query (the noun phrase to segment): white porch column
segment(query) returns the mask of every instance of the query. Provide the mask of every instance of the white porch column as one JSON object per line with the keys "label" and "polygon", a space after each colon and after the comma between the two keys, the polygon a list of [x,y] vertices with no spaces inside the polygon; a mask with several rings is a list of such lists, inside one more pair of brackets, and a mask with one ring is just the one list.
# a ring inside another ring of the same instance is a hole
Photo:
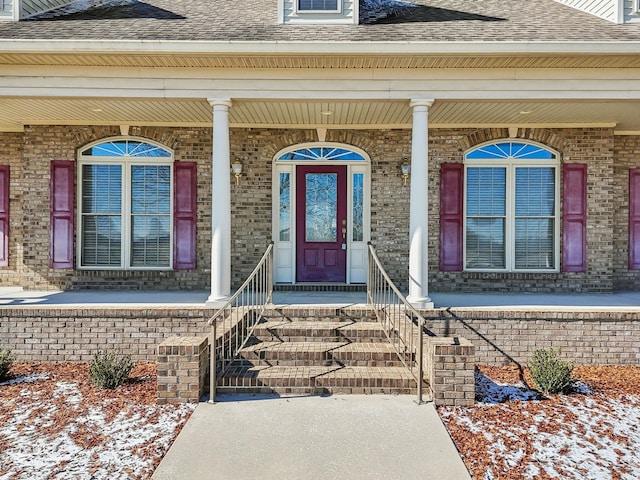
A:
{"label": "white porch column", "polygon": [[230,170],[229,109],[232,102],[228,99],[207,99],[213,108],[213,124],[212,189],[212,209],[211,226],[212,230],[211,253],[211,293],[206,304],[212,306],[221,305],[230,297],[231,283],[231,213],[230,190]]}
{"label": "white porch column", "polygon": [[435,100],[429,99],[412,100],[410,105],[413,110],[412,145],[410,180],[410,230],[409,271],[409,294],[407,298],[411,304],[418,308],[433,308],[433,304],[428,295],[428,151],[428,110]]}

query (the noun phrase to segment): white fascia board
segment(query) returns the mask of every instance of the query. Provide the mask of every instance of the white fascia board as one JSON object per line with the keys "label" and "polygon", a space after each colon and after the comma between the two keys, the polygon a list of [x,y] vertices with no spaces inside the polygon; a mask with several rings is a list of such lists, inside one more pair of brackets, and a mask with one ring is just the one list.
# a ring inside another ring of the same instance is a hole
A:
{"label": "white fascia board", "polygon": [[23,125],[11,124],[0,124],[0,132],[16,133],[20,133],[24,132],[24,127]]}
{"label": "white fascia board", "polygon": [[34,40],[0,39],[0,53],[9,53],[96,54],[101,53],[116,54],[120,53],[133,54],[238,54],[293,55],[320,55],[324,56],[339,55],[418,55],[422,54],[439,55],[510,55],[515,54],[538,55],[583,55],[640,54],[640,41],[536,42],[374,42],[268,42],[204,41],[126,40]]}

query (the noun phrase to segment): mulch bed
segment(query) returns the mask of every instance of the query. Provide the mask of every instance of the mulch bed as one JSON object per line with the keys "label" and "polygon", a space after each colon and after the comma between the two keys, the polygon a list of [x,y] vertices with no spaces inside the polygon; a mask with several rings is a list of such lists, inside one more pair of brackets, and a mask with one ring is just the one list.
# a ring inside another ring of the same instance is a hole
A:
{"label": "mulch bed", "polygon": [[88,364],[74,363],[15,363],[10,372],[12,379],[0,385],[0,453],[0,479],[31,479],[36,478],[59,479],[148,479],[153,472],[195,407],[191,405],[156,405],[157,380],[155,363],[137,363],[125,384],[113,390],[97,389],[90,381]]}
{"label": "mulch bed", "polygon": [[507,480],[560,478],[567,479],[640,479],[640,426],[640,367],[613,366],[575,367],[573,375],[580,382],[578,391],[568,395],[543,395],[532,388],[533,382],[527,370],[512,366],[503,367],[479,366],[476,376],[476,388],[486,397],[476,398],[479,403],[469,408],[439,408],[440,414],[473,477],[479,479],[503,479]]}

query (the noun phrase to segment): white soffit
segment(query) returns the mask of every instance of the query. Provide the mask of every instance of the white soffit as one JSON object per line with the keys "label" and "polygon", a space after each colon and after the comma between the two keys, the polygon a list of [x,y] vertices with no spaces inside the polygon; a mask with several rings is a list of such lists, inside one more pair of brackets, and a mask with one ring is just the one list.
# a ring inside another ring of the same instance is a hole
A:
{"label": "white soffit", "polygon": [[226,54],[206,55],[182,54],[171,55],[111,54],[3,53],[0,49],[0,65],[74,66],[79,67],[192,68],[293,69],[403,69],[504,68],[640,68],[640,54],[551,55],[535,54],[476,55],[408,54],[383,55],[379,54],[369,55],[299,55],[230,55]]}
{"label": "white soffit", "polygon": [[[19,130],[22,125],[68,125],[199,126],[209,127],[212,123],[211,107],[205,99],[70,99],[0,98],[0,130],[9,131]],[[429,111],[430,128],[533,126],[549,127],[616,126],[617,132],[635,132],[640,130],[640,101],[550,101],[546,102],[468,101],[437,100]],[[234,99],[229,113],[232,127],[274,128],[411,128],[412,114],[408,100],[378,101],[261,101]]]}

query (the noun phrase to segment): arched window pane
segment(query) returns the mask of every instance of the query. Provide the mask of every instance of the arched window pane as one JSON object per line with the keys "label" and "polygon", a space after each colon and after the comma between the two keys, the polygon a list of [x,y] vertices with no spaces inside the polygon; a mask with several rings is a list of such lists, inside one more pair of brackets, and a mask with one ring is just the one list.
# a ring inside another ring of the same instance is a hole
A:
{"label": "arched window pane", "polygon": [[283,161],[363,161],[366,159],[363,156],[355,151],[344,148],[334,147],[312,147],[294,150],[281,155],[278,160]]}
{"label": "arched window pane", "polygon": [[491,144],[481,146],[467,153],[466,159],[470,160],[515,159],[553,160],[557,157],[553,152],[540,146],[518,142],[502,142],[500,143]]}
{"label": "arched window pane", "polygon": [[135,140],[119,140],[115,141],[109,141],[98,144],[83,150],[81,154],[85,156],[124,157],[140,157],[163,158],[171,158],[171,152],[159,146],[144,142]]}

